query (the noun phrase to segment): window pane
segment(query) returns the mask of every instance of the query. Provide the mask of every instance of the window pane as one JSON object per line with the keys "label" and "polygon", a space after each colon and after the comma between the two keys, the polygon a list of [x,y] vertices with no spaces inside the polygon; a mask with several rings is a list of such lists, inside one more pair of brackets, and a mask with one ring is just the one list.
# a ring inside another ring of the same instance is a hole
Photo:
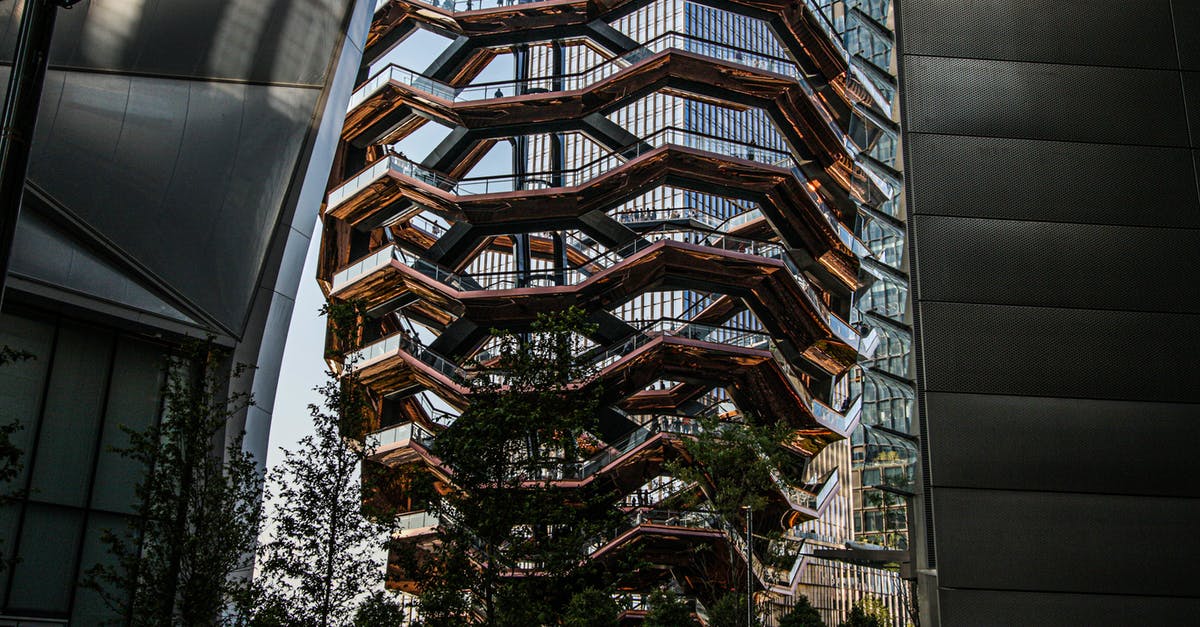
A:
{"label": "window pane", "polygon": [[38,452],[31,485],[33,499],[67,505],[83,506],[89,482],[108,376],[113,337],[111,333],[88,327],[64,323],[60,329],[38,442]]}
{"label": "window pane", "polygon": [[76,559],[83,521],[82,511],[31,503],[27,509],[18,551],[19,562],[15,565],[8,606],[9,611],[66,612],[76,573]]}
{"label": "window pane", "polygon": [[128,447],[130,437],[121,429],[122,425],[136,431],[143,431],[154,423],[158,413],[164,355],[159,346],[123,338],[118,344],[114,365],[120,377],[114,377],[109,392],[92,500],[92,507],[114,511],[132,513],[134,485],[143,472],[142,465],[123,457],[111,449]]}
{"label": "window pane", "polygon": [[[125,529],[127,518],[123,516],[93,512],[89,518],[83,542],[83,551],[80,562],[80,575],[96,565],[113,561],[105,547],[100,541],[103,531],[107,529],[119,534]],[[106,624],[115,617],[102,598],[94,591],[81,587],[77,590],[70,624],[77,625],[97,625]]]}
{"label": "window pane", "polygon": [[[54,331],[53,325],[21,317],[3,314],[0,318],[0,344],[19,351],[24,351],[33,355],[32,359],[7,364],[0,368],[0,397],[5,400],[0,405],[0,424],[7,424],[18,420],[23,427],[12,435],[12,443],[23,451],[29,452],[33,445],[45,382],[52,354]],[[24,457],[22,473],[16,478],[13,486],[0,486],[6,493],[25,486],[29,471],[28,457]]]}

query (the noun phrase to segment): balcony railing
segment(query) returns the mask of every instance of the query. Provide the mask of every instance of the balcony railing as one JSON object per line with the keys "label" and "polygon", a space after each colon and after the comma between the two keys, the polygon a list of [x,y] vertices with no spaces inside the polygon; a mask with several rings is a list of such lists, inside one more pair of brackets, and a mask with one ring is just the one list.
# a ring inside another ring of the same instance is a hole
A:
{"label": "balcony railing", "polygon": [[407,422],[375,432],[367,436],[368,451],[377,450],[384,450],[406,446],[414,442],[427,449],[431,449],[435,439],[434,434],[413,422]]}
{"label": "balcony railing", "polygon": [[501,8],[518,5],[536,3],[545,0],[419,0],[424,4],[449,11],[454,12],[461,12],[497,8]]}
{"label": "balcony railing", "polygon": [[[648,612],[654,609],[653,595],[638,593],[618,593],[611,596],[623,612]],[[697,599],[689,597],[679,600],[693,613],[700,617],[707,624],[709,615],[706,607]]]}
{"label": "balcony railing", "polygon": [[791,504],[814,511],[820,511],[831,494],[837,489],[839,480],[836,468],[819,479],[817,483],[820,487],[813,491],[815,485],[800,487],[790,485],[777,473],[773,474],[773,479],[776,485],[787,497]]}
{"label": "balcony railing", "polygon": [[378,360],[402,350],[453,381],[460,383],[465,382],[468,377],[464,369],[453,362],[432,351],[417,341],[402,332],[382,339],[360,350],[350,354],[347,359],[348,363],[352,364],[355,370],[360,369]]}
{"label": "balcony railing", "polygon": [[507,271],[466,275],[454,272],[425,260],[394,245],[372,253],[336,273],[332,280],[332,291],[336,292],[348,285],[395,260],[400,260],[410,267],[433,279],[460,291],[496,290],[563,285],[575,285],[587,279],[594,272],[583,272],[579,268],[591,267],[605,269],[659,241],[667,240],[693,244],[781,261],[789,271],[811,306],[816,310],[835,336],[856,350],[862,349],[862,339],[858,331],[828,309],[820,295],[795,264],[780,244],[692,230],[663,227],[643,233],[642,239],[621,248],[608,251],[578,264],[577,269],[558,270],[542,270],[530,272]]}
{"label": "balcony railing", "polygon": [[[466,178],[457,181],[420,165],[397,154],[391,154],[367,167],[328,194],[327,205],[330,209],[337,207],[375,182],[389,175],[400,175],[445,190],[457,196],[466,196],[550,188],[552,181],[561,181],[556,187],[579,186],[623,164],[627,159],[664,146],[680,146],[741,159],[758,160],[790,169],[794,177],[801,182],[806,194],[841,240],[858,257],[874,257],[869,248],[838,220],[837,215],[798,166],[789,152],[721,138],[690,130],[669,126],[656,131],[637,143],[621,150],[610,152],[578,168],[557,172],[537,172],[520,175],[500,175]],[[714,225],[719,230],[730,230],[762,215],[753,211]],[[692,217],[705,223],[716,221],[712,217],[696,212]]]}
{"label": "balcony railing", "polygon": [[393,538],[402,538],[418,534],[438,527],[440,523],[438,517],[427,511],[418,511],[396,517],[395,521],[396,525],[400,530],[393,535]]}
{"label": "balcony railing", "polygon": [[[618,361],[658,337],[679,337],[746,348],[773,349],[773,341],[768,333],[752,330],[704,325],[672,319],[662,319],[646,322],[633,321],[640,326],[638,334],[617,346],[590,356],[587,362],[590,367],[598,371]],[[434,352],[411,337],[401,333],[380,340],[350,355],[347,361],[355,369],[363,368],[377,360],[403,351],[459,385],[464,385],[473,375],[450,360]],[[807,400],[810,411],[818,422],[841,434],[848,434],[857,424],[861,416],[862,400],[858,397],[845,413],[841,413],[819,400],[810,396],[801,386],[800,392]],[[790,366],[772,349],[772,354],[786,374],[790,371]],[[486,373],[502,383],[503,373]]]}
{"label": "balcony railing", "polygon": [[787,77],[795,81],[852,158],[860,152],[860,147],[834,123],[834,119],[811,85],[810,80],[791,60],[677,31],[668,31],[653,38],[638,48],[602,62],[582,72],[517,80],[496,81],[456,87],[401,66],[389,65],[375,74],[353,92],[347,110],[353,110],[390,83],[398,83],[450,102],[474,101],[539,93],[569,91],[584,89],[613,75],[641,59],[668,50],[680,50],[751,67]]}
{"label": "balcony railing", "polygon": [[[632,451],[659,434],[672,434],[698,436],[704,432],[702,419],[716,412],[723,403],[714,403],[692,417],[669,415],[652,415],[637,429],[609,445],[585,461],[573,463],[557,460],[551,465],[539,469],[531,476],[520,475],[521,480],[543,481],[582,480],[592,476],[616,460]],[[369,450],[384,451],[415,444],[428,451],[433,451],[436,436],[416,423],[409,422],[368,435]],[[804,488],[793,486],[780,477],[775,477],[775,485],[794,505],[819,511],[839,484],[836,470],[824,477],[820,490],[814,493]],[[659,502],[691,486],[675,480],[660,486],[652,495]],[[731,423],[719,423],[718,432],[738,427]]]}

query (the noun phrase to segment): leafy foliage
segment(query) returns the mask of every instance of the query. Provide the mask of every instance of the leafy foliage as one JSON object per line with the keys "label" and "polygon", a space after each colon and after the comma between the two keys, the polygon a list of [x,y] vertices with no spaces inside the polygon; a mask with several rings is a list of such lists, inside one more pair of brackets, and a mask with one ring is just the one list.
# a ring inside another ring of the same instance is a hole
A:
{"label": "leafy foliage", "polygon": [[864,597],[853,604],[846,620],[840,623],[838,627],[888,627],[891,623],[890,613],[882,601],[873,597]]}
{"label": "leafy foliage", "polygon": [[[21,460],[23,452],[12,441],[12,435],[23,428],[19,421],[15,421],[0,426],[0,484],[6,484],[17,477],[23,467]],[[15,350],[7,346],[0,346],[0,366],[34,359],[34,355],[26,351]],[[0,503],[6,501],[12,495],[0,495]],[[4,566],[0,564],[0,571]]]}
{"label": "leafy foliage", "polygon": [[793,464],[789,454],[778,444],[786,440],[793,434],[785,424],[766,425],[723,423],[715,416],[700,418],[699,436],[685,442],[686,449],[692,458],[690,463],[676,462],[668,465],[669,472],[683,481],[698,483],[702,486],[711,508],[729,520],[736,519],[745,505],[756,511],[766,506],[768,491],[775,489],[773,475]]}
{"label": "leafy foliage", "polygon": [[[591,370],[580,356],[575,337],[595,332],[580,308],[540,316],[526,335],[493,331],[498,348],[493,362],[476,364],[470,383],[471,403],[452,426],[437,436],[434,453],[453,474],[453,485],[444,497],[428,504],[442,522],[437,553],[423,562],[408,561],[420,584],[422,613],[427,625],[450,624],[468,610],[463,599],[474,599],[473,610],[495,625],[519,625],[555,623],[576,590],[604,585],[608,573],[581,558],[585,547],[612,527],[616,510],[599,501],[567,500],[550,482],[573,473],[588,453],[579,444],[596,425],[600,394]],[[537,581],[515,581],[500,576],[503,570],[520,565],[538,571]]]}
{"label": "leafy foliage", "polygon": [[390,594],[381,591],[377,591],[361,602],[354,616],[353,627],[401,627],[405,619],[405,614],[403,609]]}
{"label": "leafy foliage", "polygon": [[779,627],[827,627],[819,612],[811,603],[806,595],[799,595],[795,600],[794,604],[790,611],[779,619]]}
{"label": "leafy foliage", "polygon": [[700,624],[692,612],[691,608],[683,600],[673,593],[660,591],[651,595],[649,599],[649,610],[642,624],[646,627],[677,627]]}
{"label": "leafy foliage", "polygon": [[[242,434],[235,436],[222,456],[215,446],[233,416],[253,403],[247,394],[228,394],[228,355],[209,341],[187,344],[167,367],[162,421],[143,433],[126,429],[131,443],[117,452],[150,470],[136,485],[136,525],[123,530],[105,530],[101,539],[113,560],[87,570],[84,584],[98,591],[107,604],[135,625],[194,625],[219,623],[229,598],[244,593],[245,581],[231,575],[250,566],[260,518],[261,475],[253,458],[242,450]],[[239,377],[245,368],[233,367],[232,377]]]}
{"label": "leafy foliage", "polygon": [[[744,529],[745,506],[757,513],[767,505],[770,492],[778,489],[775,477],[787,480],[794,459],[779,443],[789,440],[793,431],[784,424],[758,425],[748,420],[743,423],[726,423],[714,416],[701,418],[698,436],[684,441],[691,461],[675,461],[667,464],[667,472],[684,482],[699,484],[701,492],[692,507],[704,506],[720,515],[733,526]],[[734,570],[734,584],[744,591],[747,583],[744,570]],[[709,582],[710,592],[719,596],[724,589],[716,582]],[[730,544],[729,563],[734,563],[734,544]],[[741,620],[745,622],[744,609]]]}
{"label": "leafy foliage", "polygon": [[[330,370],[326,383],[316,389],[323,399],[320,405],[309,405],[315,433],[300,440],[297,450],[283,452],[283,459],[270,470],[268,497],[273,504],[270,514],[267,537],[260,550],[261,581],[268,597],[281,601],[293,623],[320,626],[342,625],[357,612],[359,601],[378,583],[383,566],[379,550],[385,543],[390,527],[386,512],[375,512],[379,519],[371,520],[363,515],[359,468],[369,451],[343,434],[364,434],[371,418],[369,397],[354,375],[354,363],[345,363],[342,377]],[[357,336],[359,305],[330,305],[323,310],[341,347],[353,348]],[[370,611],[386,611],[378,603]]]}
{"label": "leafy foliage", "polygon": [[[746,627],[748,623],[746,604],[746,598],[745,594],[730,593],[721,597],[709,610],[709,622],[712,627]],[[762,624],[757,615],[753,625],[756,627]]]}
{"label": "leafy foliage", "polygon": [[615,627],[619,624],[618,617],[620,613],[620,609],[610,594],[593,588],[588,588],[572,596],[565,609],[561,623],[565,627]]}
{"label": "leafy foliage", "polygon": [[[13,435],[23,428],[18,419],[0,426],[0,486],[7,485],[19,476],[23,466],[22,460],[23,452],[13,441]],[[26,351],[15,350],[7,346],[0,346],[0,366],[33,359],[34,355]],[[0,493],[0,505],[6,504],[19,495],[11,493]],[[4,571],[9,565],[8,560],[0,559],[0,572]],[[2,546],[2,538],[0,538],[0,546]]]}
{"label": "leafy foliage", "polygon": [[[0,426],[0,484],[7,484],[18,476],[23,466],[21,459],[23,451],[12,442],[12,435],[23,428],[19,421],[14,421]],[[7,500],[11,495],[1,495],[0,499]]]}

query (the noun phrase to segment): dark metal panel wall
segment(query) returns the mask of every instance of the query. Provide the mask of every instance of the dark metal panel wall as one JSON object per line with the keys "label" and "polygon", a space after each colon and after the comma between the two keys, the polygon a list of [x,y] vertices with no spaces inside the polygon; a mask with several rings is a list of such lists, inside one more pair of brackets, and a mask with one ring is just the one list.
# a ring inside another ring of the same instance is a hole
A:
{"label": "dark metal panel wall", "polygon": [[1113,0],[1085,3],[1039,0],[910,0],[902,4],[898,30],[914,306],[918,337],[918,392],[924,425],[933,553],[922,567],[936,570],[936,586],[921,591],[945,625],[1131,624],[1176,624],[1200,611],[1194,566],[1200,559],[1200,547],[1189,539],[1200,512],[1200,487],[1189,478],[1188,461],[1200,432],[1200,250],[1200,3],[1159,0]]}
{"label": "dark metal panel wall", "polygon": [[[30,179],[67,212],[87,225],[172,294],[207,315],[207,321],[219,334],[238,337],[254,331],[247,326],[259,276],[275,272],[266,261],[273,237],[287,237],[298,185],[320,116],[336,59],[345,41],[349,0],[91,0],[59,13],[30,168]],[[0,64],[11,55],[21,2],[6,2],[0,10]]]}
{"label": "dark metal panel wall", "polygon": [[[50,60],[51,65],[78,69],[216,80],[236,80],[320,87],[325,83],[330,51],[340,45],[347,0],[88,0],[58,15]],[[0,61],[9,63],[15,45],[17,20],[11,18],[23,3],[10,1],[0,4]]]}
{"label": "dark metal panel wall", "polygon": [[194,81],[65,71],[65,88],[56,100],[43,100],[49,119],[38,127],[29,177],[73,212],[239,336],[255,284],[320,93],[317,89]]}

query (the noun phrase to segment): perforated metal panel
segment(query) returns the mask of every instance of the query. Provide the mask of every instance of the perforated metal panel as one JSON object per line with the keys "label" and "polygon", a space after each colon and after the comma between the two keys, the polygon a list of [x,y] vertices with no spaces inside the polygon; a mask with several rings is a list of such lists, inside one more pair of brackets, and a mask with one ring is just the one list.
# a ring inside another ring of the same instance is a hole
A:
{"label": "perforated metal panel", "polygon": [[939,254],[922,256],[916,270],[921,276],[920,293],[923,300],[1162,312],[1200,313],[1200,290],[1180,289],[1183,277],[1200,276],[1200,231],[1196,230],[928,216],[910,217],[910,231],[923,242],[925,251],[936,250]]}
{"label": "perforated metal panel", "polygon": [[1087,625],[1091,627],[1126,627],[1130,625],[1185,625],[1190,623],[1200,611],[1200,603],[1194,599],[1121,595],[1056,594],[1010,591],[1004,592],[948,589],[942,592],[940,609],[944,625],[988,625],[994,627],[1028,627],[1032,625]]}
{"label": "perforated metal panel", "polygon": [[1145,0],[1137,5],[1124,2],[1092,2],[1093,10],[1081,10],[1080,4],[1058,0],[978,0],[971,2],[950,2],[930,0],[910,0],[899,5],[904,13],[906,53],[940,56],[1138,67],[1174,67],[1177,61],[1172,38],[1171,2],[1167,0]]}
{"label": "perforated metal panel", "polygon": [[911,158],[905,169],[920,185],[912,188],[913,201],[911,209],[921,214],[1099,224],[1200,227],[1200,202],[1192,175],[1194,167],[1192,152],[1185,148],[1174,148],[911,133],[906,138]]}
{"label": "perforated metal panel", "polygon": [[1200,72],[1181,72],[1190,130],[1191,144],[1194,148],[1200,147]]}
{"label": "perforated metal panel", "polygon": [[1192,70],[1200,70],[1200,3],[1190,2],[1172,2],[1172,9],[1175,25],[1175,34],[1179,50],[1180,63],[1182,68]]}
{"label": "perforated metal panel", "polygon": [[[1198,319],[1196,315],[952,303],[922,301],[918,307],[924,334],[925,386],[927,390],[1107,399],[1140,399],[1173,402],[1200,402],[1200,388],[1192,383],[1200,379],[1200,334],[1196,333]],[[1153,451],[1130,451],[1133,455],[1157,453]],[[1146,424],[1130,428],[1151,428]]]}
{"label": "perforated metal panel", "polygon": [[1189,138],[1178,71],[1171,71],[915,56],[906,56],[906,96],[908,131],[987,136],[1171,146],[1186,146]]}
{"label": "perforated metal panel", "polygon": [[1200,512],[1200,499],[997,490],[962,490],[945,487],[934,494],[939,534],[939,575],[943,585],[953,581],[957,587],[981,589],[1170,596],[1195,596],[1193,566],[1200,558],[1200,544],[1184,541],[1164,543],[1165,538],[1187,538]]}
{"label": "perforated metal panel", "polygon": [[[1169,403],[928,392],[925,398],[925,408],[939,419],[930,424],[930,438],[937,443],[939,464],[934,470],[936,484],[950,487],[1131,494],[1200,498],[1200,486],[1189,473],[1176,473],[1180,459],[1189,459],[1195,446],[1189,437],[1162,437],[1162,433],[1187,433],[1195,427],[1196,409],[1193,405]],[[1135,464],[1117,463],[1133,451],[1157,450],[1158,455],[1144,457]],[[1152,424],[1152,429],[1138,427]]]}
{"label": "perforated metal panel", "polygon": [[1200,434],[1200,292],[1194,288],[1200,269],[1200,153],[1195,150],[1200,125],[1200,3],[1117,0],[1094,3],[1003,0],[957,3],[914,0],[902,5],[899,36],[908,222],[913,285],[919,411],[924,446],[937,590],[924,590],[923,607],[938,606],[945,624],[1127,624],[1134,621],[1171,625],[1200,605],[1192,571],[1197,552],[1176,542],[1187,518],[1200,514],[1200,494],[1191,483],[1189,444]]}

